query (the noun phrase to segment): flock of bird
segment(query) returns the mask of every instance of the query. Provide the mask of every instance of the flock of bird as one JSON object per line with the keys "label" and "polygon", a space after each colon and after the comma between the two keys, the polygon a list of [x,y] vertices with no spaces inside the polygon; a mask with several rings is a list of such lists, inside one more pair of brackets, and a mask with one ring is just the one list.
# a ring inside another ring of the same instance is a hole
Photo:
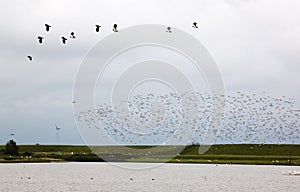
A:
{"label": "flock of bird", "polygon": [[[299,143],[300,139],[299,121],[300,115],[300,110],[294,110],[293,107],[295,103],[293,99],[284,97],[280,98],[275,98],[264,94],[260,96],[256,94],[249,94],[238,92],[234,95],[213,95],[206,93],[193,93],[193,96],[180,95],[173,93],[157,96],[151,93],[144,95],[136,95],[132,100],[122,102],[114,107],[104,103],[96,108],[81,112],[75,115],[78,120],[85,122],[86,126],[98,129],[103,128],[107,134],[119,144],[207,144],[207,137],[214,137],[213,142],[218,143],[290,143]],[[188,112],[183,110],[183,104],[188,106],[197,105],[197,112],[193,118],[186,117]],[[212,117],[216,110],[222,110],[225,105],[226,110],[225,114],[218,114],[221,118],[221,125],[212,123]],[[43,44],[46,38],[43,36],[37,36],[38,44]],[[65,36],[61,36],[61,40],[62,44],[66,44],[69,39]],[[100,32],[102,25],[94,25],[96,33]],[[113,23],[112,32],[118,32],[118,25]],[[46,32],[50,32],[52,26],[46,23],[45,28]],[[71,31],[69,38],[76,39],[75,31]],[[172,33],[172,28],[167,26],[166,33]],[[197,21],[191,24],[193,28],[198,28]],[[34,58],[29,54],[27,57],[31,62]],[[183,98],[185,98],[185,103],[181,103]],[[214,105],[217,100],[217,109]],[[75,104],[75,100],[71,103]]]}
{"label": "flock of bird", "polygon": [[[37,39],[39,44],[43,44],[44,42],[45,37],[43,36],[38,36]],[[68,39],[66,36],[61,36],[61,40],[62,44],[66,44]],[[46,32],[50,32],[50,30],[52,27],[51,25],[46,23],[45,26],[45,28]],[[113,24],[112,32],[118,32],[118,26],[117,24]],[[95,25],[95,30],[97,33],[100,32],[100,29],[102,26],[98,24]],[[75,39],[76,37],[75,33],[73,30],[70,34],[69,38],[71,39]],[[33,56],[31,55],[27,55],[27,57],[29,61],[33,61]],[[193,28],[198,28],[197,23],[198,22],[194,22],[192,25]],[[172,27],[167,27],[167,28],[166,32],[171,33],[172,33],[171,28]]]}
{"label": "flock of bird", "polygon": [[[37,42],[42,45],[47,38],[43,36],[37,36]],[[45,31],[48,33],[52,30],[52,26],[49,24],[47,23],[43,26],[45,27]],[[65,36],[61,36],[60,39],[62,44],[66,44],[68,40],[69,39]],[[98,24],[95,24],[95,32],[98,33],[99,33],[102,26]],[[118,26],[117,24],[113,24],[112,29],[113,32],[119,32]],[[59,141],[59,131],[61,128],[55,125],[56,132],[58,143]],[[71,31],[69,37],[71,39],[76,39],[76,36],[74,31]],[[27,59],[30,61],[33,61],[33,56],[31,55],[27,55]],[[194,22],[192,25],[193,28],[198,28],[197,23],[198,22]],[[165,32],[172,33],[171,28],[172,27],[167,27],[167,31]],[[72,101],[72,104],[75,104],[76,102],[77,101]]]}
{"label": "flock of bird", "polygon": [[[186,96],[171,93],[157,96],[151,93],[144,95],[136,95],[131,100],[122,102],[113,106],[104,103],[93,109],[75,114],[76,118],[88,127],[98,129],[104,129],[107,134],[118,144],[163,144],[182,144],[186,145],[191,144],[208,144],[207,141],[218,143],[299,143],[300,139],[300,111],[293,109],[295,102],[293,99],[284,97],[276,98],[263,94],[261,96],[257,94],[247,94],[240,92],[233,95],[213,95],[221,102],[217,102],[217,109],[213,104],[212,94],[202,93],[195,93],[191,96],[187,97],[185,104],[188,106],[197,105],[197,111],[194,118],[188,119],[185,113],[182,109],[182,98]],[[221,109],[225,106],[226,110],[224,114],[220,114],[221,120],[221,125],[212,123],[213,110]]]}
{"label": "flock of bird", "polygon": [[[43,36],[38,36],[37,39],[39,44],[43,44],[44,42],[45,37]],[[68,39],[66,36],[61,36],[61,40],[62,44],[66,44]],[[51,25],[46,23],[45,26],[45,28],[46,32],[50,32],[50,30],[52,27]],[[95,26],[95,30],[97,33],[100,32],[101,25],[96,24]],[[69,38],[71,39],[75,39],[76,37],[75,33],[73,30],[70,34]],[[118,28],[117,24],[114,24],[112,29],[114,32],[118,32]],[[28,60],[31,61],[33,60],[33,56],[31,55],[27,55]]]}

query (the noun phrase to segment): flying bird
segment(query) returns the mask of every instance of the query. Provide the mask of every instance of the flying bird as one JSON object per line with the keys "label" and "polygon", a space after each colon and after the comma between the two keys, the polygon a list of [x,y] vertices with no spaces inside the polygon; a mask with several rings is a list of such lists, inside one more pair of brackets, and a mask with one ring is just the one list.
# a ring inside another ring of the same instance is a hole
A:
{"label": "flying bird", "polygon": [[171,28],[172,27],[167,27],[167,31],[165,32],[172,33]]}
{"label": "flying bird", "polygon": [[75,39],[76,37],[75,38],[75,34],[76,33],[72,32],[71,31],[70,38]]}
{"label": "flying bird", "polygon": [[55,124],[55,126],[56,130],[60,130],[62,128],[60,127]]}
{"label": "flying bird", "polygon": [[38,36],[38,40],[41,45],[43,42],[44,37]]}
{"label": "flying bird", "polygon": [[113,27],[113,29],[111,29],[115,32],[118,32],[117,25],[118,24],[114,24]]}
{"label": "flying bird", "polygon": [[100,31],[100,27],[102,26],[98,25],[95,25],[96,27],[96,32],[99,32]]}
{"label": "flying bird", "polygon": [[49,31],[51,26],[49,24],[45,24],[46,29],[47,33]]}
{"label": "flying bird", "polygon": [[34,60],[33,59],[31,55],[28,55],[27,57],[29,60],[30,61]]}
{"label": "flying bird", "polygon": [[62,39],[62,43],[65,44],[66,44],[67,38],[63,36],[60,38]]}
{"label": "flying bird", "polygon": [[198,28],[197,23],[198,22],[194,22],[192,27],[194,28]]}

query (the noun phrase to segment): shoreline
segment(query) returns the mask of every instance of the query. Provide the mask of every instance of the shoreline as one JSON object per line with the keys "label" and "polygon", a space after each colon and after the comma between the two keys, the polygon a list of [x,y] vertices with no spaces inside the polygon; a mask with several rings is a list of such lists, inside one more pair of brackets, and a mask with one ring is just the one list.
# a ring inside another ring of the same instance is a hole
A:
{"label": "shoreline", "polygon": [[[300,145],[270,144],[216,144],[218,145],[213,145],[203,154],[199,154],[199,146],[197,145],[186,146],[182,151],[176,155],[172,155],[176,149],[176,147],[181,148],[183,146],[162,146],[154,149],[153,146],[127,146],[127,149],[121,146],[97,146],[98,155],[94,154],[88,146],[54,145],[19,145],[19,156],[8,156],[3,153],[4,146],[0,146],[1,153],[0,156],[0,163],[41,163],[64,162],[108,162],[117,163],[121,162],[142,163],[169,163],[192,164],[218,164],[216,165],[227,164],[254,165],[273,165],[296,166],[300,166]],[[130,150],[147,151],[146,154],[137,153],[135,154],[130,154]]]}

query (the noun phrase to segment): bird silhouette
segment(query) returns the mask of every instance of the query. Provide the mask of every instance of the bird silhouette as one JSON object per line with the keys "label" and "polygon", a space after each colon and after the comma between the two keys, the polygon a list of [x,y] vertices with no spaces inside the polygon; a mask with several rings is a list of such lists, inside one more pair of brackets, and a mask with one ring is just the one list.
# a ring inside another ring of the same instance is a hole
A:
{"label": "bird silhouette", "polygon": [[198,28],[197,23],[198,22],[194,22],[192,27],[194,28]]}
{"label": "bird silhouette", "polygon": [[172,33],[171,28],[172,27],[167,27],[167,28],[166,32],[171,33]]}
{"label": "bird silhouette", "polygon": [[75,39],[76,37],[75,38],[75,34],[76,33],[72,32],[71,31],[70,38]]}
{"label": "bird silhouette", "polygon": [[28,55],[27,57],[29,60],[30,61],[34,60],[33,59],[31,55]]}
{"label": "bird silhouette", "polygon": [[98,25],[95,25],[96,27],[96,32],[99,32],[100,31],[100,27],[102,26]]}
{"label": "bird silhouette", "polygon": [[65,44],[66,44],[67,38],[63,36],[60,38],[62,39],[62,43]]}
{"label": "bird silhouette", "polygon": [[118,24],[114,24],[113,27],[113,29],[111,29],[115,32],[118,32],[117,25]]}
{"label": "bird silhouette", "polygon": [[44,37],[38,36],[38,41],[41,45],[43,42]]}
{"label": "bird silhouette", "polygon": [[46,30],[48,33],[49,31],[51,26],[49,24],[45,24]]}

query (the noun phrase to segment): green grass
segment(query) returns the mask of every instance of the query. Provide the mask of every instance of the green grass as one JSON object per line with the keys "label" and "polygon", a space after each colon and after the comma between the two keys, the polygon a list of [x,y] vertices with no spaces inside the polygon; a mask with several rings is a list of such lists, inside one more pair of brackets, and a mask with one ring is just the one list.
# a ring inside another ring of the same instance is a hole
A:
{"label": "green grass", "polygon": [[61,152],[68,153],[72,152],[81,153],[91,153],[91,150],[86,146],[78,146],[60,145],[19,145],[19,151],[20,153],[25,152],[44,152],[49,153]]}
{"label": "green grass", "polygon": [[[224,154],[233,155],[246,155],[265,156],[271,155],[275,156],[277,155],[284,156],[300,156],[300,145],[285,145],[265,144],[266,145],[260,144],[227,144],[225,145],[214,145],[211,147],[209,149],[205,154],[218,155],[226,155]],[[185,150],[180,154],[191,154],[198,155],[199,147],[200,146],[189,146],[185,148]]]}
{"label": "green grass", "polygon": [[[126,147],[118,146],[98,146],[92,147],[92,150],[87,146],[50,145],[19,145],[19,156],[11,157],[8,156],[3,153],[0,153],[0,162],[39,162],[62,161],[81,161],[85,162],[89,161],[98,162],[104,160],[95,155],[98,154],[106,160],[112,161],[133,162],[163,162],[186,163],[208,163],[221,164],[226,163],[249,164],[263,164],[300,165],[300,145],[278,145],[268,144],[264,145],[260,144],[226,144],[224,145],[213,145],[204,153],[199,153],[199,146],[188,146],[183,149],[183,146],[162,146],[158,147],[150,146],[130,146]],[[5,148],[5,146],[0,146],[0,150]],[[201,146],[200,149],[205,148],[205,146]],[[177,151],[181,151],[179,155]],[[174,154],[177,154],[174,158]],[[91,153],[95,152],[96,154]]]}

